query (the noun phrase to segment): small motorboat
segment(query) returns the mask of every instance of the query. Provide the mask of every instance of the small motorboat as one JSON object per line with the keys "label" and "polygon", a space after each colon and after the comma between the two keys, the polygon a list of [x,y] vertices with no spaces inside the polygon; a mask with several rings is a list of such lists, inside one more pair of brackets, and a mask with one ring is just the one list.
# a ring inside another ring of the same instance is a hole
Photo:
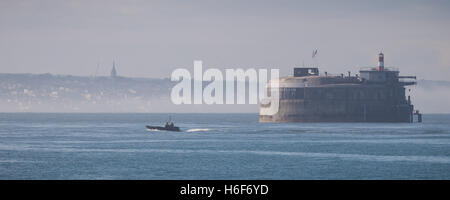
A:
{"label": "small motorboat", "polygon": [[170,124],[167,122],[166,122],[165,126],[151,126],[147,125],[146,128],[150,130],[156,130],[173,131],[180,131],[180,128],[175,126],[174,125],[172,121]]}

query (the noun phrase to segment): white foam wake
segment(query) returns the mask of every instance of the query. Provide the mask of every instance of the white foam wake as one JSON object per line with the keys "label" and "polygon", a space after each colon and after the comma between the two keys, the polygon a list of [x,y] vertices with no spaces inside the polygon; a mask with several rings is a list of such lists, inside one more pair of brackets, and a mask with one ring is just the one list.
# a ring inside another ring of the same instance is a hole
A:
{"label": "white foam wake", "polygon": [[186,130],[186,132],[203,132],[210,131],[210,129],[190,129]]}

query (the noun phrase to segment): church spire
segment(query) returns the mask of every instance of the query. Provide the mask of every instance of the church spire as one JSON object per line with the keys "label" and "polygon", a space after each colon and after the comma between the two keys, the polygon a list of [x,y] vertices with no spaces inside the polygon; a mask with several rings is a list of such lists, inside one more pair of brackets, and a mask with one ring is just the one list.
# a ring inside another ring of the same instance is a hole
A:
{"label": "church spire", "polygon": [[114,78],[118,75],[117,74],[115,66],[115,61],[113,61],[113,66],[111,71],[111,75],[109,75],[113,78]]}

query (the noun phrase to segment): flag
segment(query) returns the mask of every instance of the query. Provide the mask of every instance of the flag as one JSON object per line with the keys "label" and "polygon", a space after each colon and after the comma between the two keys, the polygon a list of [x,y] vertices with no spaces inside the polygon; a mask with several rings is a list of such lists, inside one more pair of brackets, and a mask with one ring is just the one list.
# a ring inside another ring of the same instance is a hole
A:
{"label": "flag", "polygon": [[313,59],[315,57],[317,53],[317,49],[315,50],[313,50],[312,57]]}

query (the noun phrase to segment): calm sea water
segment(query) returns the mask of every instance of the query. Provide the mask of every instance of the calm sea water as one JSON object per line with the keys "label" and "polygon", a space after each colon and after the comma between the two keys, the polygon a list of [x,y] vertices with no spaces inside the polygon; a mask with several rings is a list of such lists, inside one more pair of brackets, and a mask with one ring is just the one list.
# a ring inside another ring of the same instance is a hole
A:
{"label": "calm sea water", "polygon": [[172,114],[177,124],[182,128],[183,132],[149,131],[144,128],[146,124],[162,125],[167,118],[168,114],[77,114],[1,113],[0,118],[0,179],[450,179],[450,115],[424,115],[424,123],[286,123],[276,124],[258,123],[258,114]]}

